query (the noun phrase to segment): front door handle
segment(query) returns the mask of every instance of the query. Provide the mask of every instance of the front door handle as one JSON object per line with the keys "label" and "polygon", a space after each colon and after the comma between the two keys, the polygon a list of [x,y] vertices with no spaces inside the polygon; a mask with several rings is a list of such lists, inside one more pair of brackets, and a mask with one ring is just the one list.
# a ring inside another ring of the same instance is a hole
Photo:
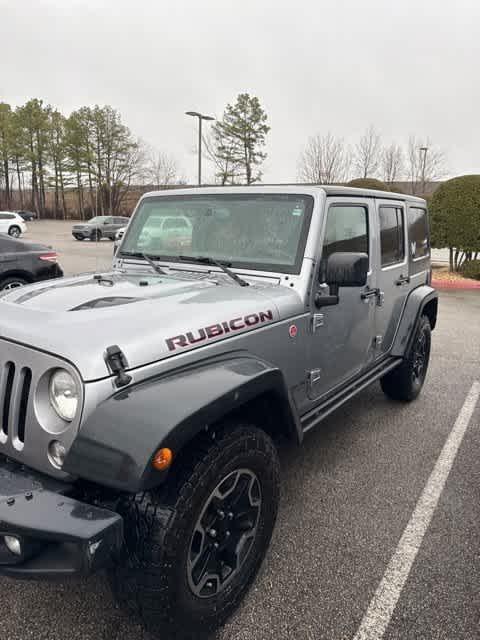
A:
{"label": "front door handle", "polygon": [[400,275],[400,276],[395,282],[396,285],[399,286],[403,286],[401,285],[406,284],[410,283],[410,278],[411,277],[407,276]]}

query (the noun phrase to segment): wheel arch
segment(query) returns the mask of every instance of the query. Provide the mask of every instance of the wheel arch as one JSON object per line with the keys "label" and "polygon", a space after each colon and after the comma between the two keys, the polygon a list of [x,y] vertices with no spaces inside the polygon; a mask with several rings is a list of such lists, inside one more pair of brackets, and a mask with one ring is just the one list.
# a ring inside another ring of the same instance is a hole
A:
{"label": "wheel arch", "polygon": [[403,357],[408,351],[419,320],[422,315],[428,316],[432,330],[436,326],[438,310],[438,294],[436,290],[427,285],[422,285],[411,291],[407,299],[400,322],[392,347],[390,355],[397,357],[399,356]]}
{"label": "wheel arch", "polygon": [[14,277],[21,278],[29,283],[33,283],[35,281],[34,278],[30,272],[19,269],[13,269],[8,271],[0,273],[0,284],[7,279]]}
{"label": "wheel arch", "polygon": [[166,376],[153,378],[118,392],[101,404],[81,428],[66,458],[64,470],[96,483],[118,489],[134,492],[160,485],[169,473],[156,471],[151,463],[158,448],[167,447],[173,451],[174,458],[188,446],[195,446],[195,438],[208,431],[214,434],[219,425],[227,420],[240,416],[273,436],[280,435],[299,442],[302,436],[300,423],[281,371],[277,368],[253,356],[240,355],[208,362],[173,372]]}

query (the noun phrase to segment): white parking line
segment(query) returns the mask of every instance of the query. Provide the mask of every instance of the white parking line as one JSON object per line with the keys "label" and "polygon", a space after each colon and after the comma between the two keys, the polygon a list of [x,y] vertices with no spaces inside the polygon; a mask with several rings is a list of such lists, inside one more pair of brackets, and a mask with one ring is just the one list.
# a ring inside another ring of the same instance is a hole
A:
{"label": "white parking line", "polygon": [[454,425],[447,439],[400,540],[381,581],[373,597],[353,640],[381,640],[390,621],[403,588],[406,582],[445,485],[447,479],[480,396],[480,381],[475,381],[470,390]]}

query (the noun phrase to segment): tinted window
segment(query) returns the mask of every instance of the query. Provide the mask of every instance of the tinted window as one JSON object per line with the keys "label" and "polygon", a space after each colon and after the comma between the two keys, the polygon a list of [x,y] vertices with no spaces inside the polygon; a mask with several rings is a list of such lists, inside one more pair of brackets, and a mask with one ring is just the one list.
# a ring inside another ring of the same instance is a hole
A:
{"label": "tinted window", "polygon": [[0,220],[7,220],[14,219],[15,217],[14,215],[6,213],[0,213]]}
{"label": "tinted window", "polygon": [[404,250],[404,231],[403,212],[402,208],[382,206],[379,210],[380,228],[381,260],[381,265],[386,266],[403,261],[405,253]]}
{"label": "tinted window", "polygon": [[332,205],[329,209],[328,213],[324,244],[323,248],[322,259],[328,258],[333,252],[356,252],[369,253],[368,230],[368,213],[367,208],[361,206],[349,205],[342,206]]}
{"label": "tinted window", "polygon": [[429,255],[428,223],[427,218],[427,213],[425,209],[417,208],[409,208],[408,215],[409,240],[411,257],[414,259],[424,257]]}

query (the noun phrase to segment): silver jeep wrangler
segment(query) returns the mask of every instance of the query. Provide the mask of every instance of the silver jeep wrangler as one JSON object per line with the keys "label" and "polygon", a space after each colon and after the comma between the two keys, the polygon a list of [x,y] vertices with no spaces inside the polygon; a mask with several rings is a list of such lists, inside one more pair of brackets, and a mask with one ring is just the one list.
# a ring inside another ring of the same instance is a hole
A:
{"label": "silver jeep wrangler", "polygon": [[[279,464],[274,441],[280,436],[298,444],[324,417],[378,379],[385,394],[398,401],[415,400],[425,380],[438,301],[431,280],[428,221],[425,201],[410,196],[351,188],[296,185],[189,189],[146,194],[140,201],[114,259],[112,271],[46,282],[3,293],[0,300],[0,572],[17,577],[46,577],[107,570],[115,597],[150,630],[168,636],[197,638],[221,625],[237,606],[253,580],[268,547],[276,517],[279,494]],[[189,234],[177,244],[150,231],[165,216],[190,220]]]}

